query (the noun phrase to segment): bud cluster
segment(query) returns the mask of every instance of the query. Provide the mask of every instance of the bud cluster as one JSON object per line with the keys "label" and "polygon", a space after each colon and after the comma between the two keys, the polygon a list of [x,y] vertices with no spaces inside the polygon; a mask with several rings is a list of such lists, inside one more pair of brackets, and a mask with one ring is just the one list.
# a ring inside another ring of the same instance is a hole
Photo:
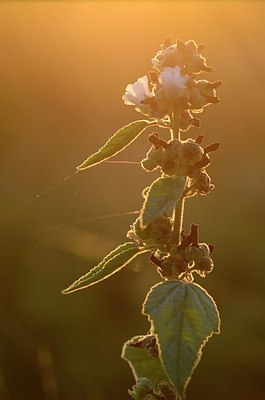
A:
{"label": "bud cluster", "polygon": [[137,380],[136,384],[129,391],[130,396],[135,400],[176,400],[177,398],[176,392],[171,383],[167,380],[161,381],[158,385],[158,390],[155,390],[151,382],[148,378],[142,377]]}
{"label": "bud cluster", "polygon": [[143,243],[147,245],[155,245],[157,249],[159,249],[164,252],[168,250],[172,235],[173,230],[173,226],[172,219],[166,215],[157,219],[149,224],[146,228],[142,228],[140,218],[137,218],[135,222],[131,225],[130,229],[127,234],[127,237],[136,241],[140,243]]}
{"label": "bud cluster", "polygon": [[197,45],[194,40],[190,40],[184,43],[183,41],[179,40],[175,43],[170,40],[172,39],[166,39],[161,46],[161,51],[160,49],[152,60],[153,65],[161,70],[165,67],[172,67],[177,66],[181,67],[183,73],[189,74],[193,74],[205,71],[210,72],[212,68],[208,66],[205,58],[199,53],[206,47],[202,44]]}
{"label": "bud cluster", "polygon": [[185,42],[179,40],[175,43],[168,39],[161,45],[161,48],[152,60],[153,67],[149,74],[139,78],[135,83],[127,85],[123,99],[125,104],[135,106],[136,110],[154,119],[160,120],[160,124],[163,126],[170,124],[175,102],[179,102],[179,127],[181,131],[185,131],[193,126],[199,126],[199,120],[192,115],[197,113],[203,112],[203,108],[210,104],[219,102],[215,89],[221,85],[222,81],[210,82],[204,79],[200,80],[194,80],[196,75],[202,72],[208,72],[212,69],[207,65],[206,60],[200,53],[204,47],[203,45],[198,45],[192,40]]}
{"label": "bud cluster", "polygon": [[129,344],[131,345],[129,346],[136,347],[143,349],[146,349],[150,357],[157,357],[159,356],[159,352],[157,343],[156,336],[152,335],[148,335],[144,337],[139,339],[137,342],[133,342]]}
{"label": "bud cluster", "polygon": [[204,148],[200,145],[203,138],[200,134],[196,140],[190,139],[183,141],[176,139],[172,139],[167,142],[159,138],[157,133],[154,133],[149,136],[149,140],[153,145],[146,154],[146,157],[140,162],[143,168],[148,171],[153,171],[159,168],[165,175],[172,176],[183,176],[189,178],[186,192],[186,196],[192,196],[195,194],[200,194],[204,195],[210,192],[214,187],[209,176],[206,172],[205,168],[209,165],[210,161],[208,153],[218,149],[220,143],[215,143]]}
{"label": "bud cluster", "polygon": [[155,170],[159,167],[164,174],[171,176],[188,176],[192,177],[197,174],[197,169],[200,169],[201,162],[204,156],[204,152],[202,147],[192,139],[184,141],[178,139],[174,139],[164,143],[164,148],[159,147],[159,143],[151,147],[151,149],[147,152],[146,157],[141,163],[143,168],[149,171]]}
{"label": "bud cluster", "polygon": [[185,236],[184,234],[180,245],[172,244],[167,254],[161,256],[161,253],[152,254],[149,261],[157,266],[157,270],[162,277],[167,280],[170,279],[179,279],[189,281],[193,281],[193,271],[204,277],[212,271],[214,265],[211,256],[214,247],[205,243],[198,243],[198,225],[192,225],[190,234]]}

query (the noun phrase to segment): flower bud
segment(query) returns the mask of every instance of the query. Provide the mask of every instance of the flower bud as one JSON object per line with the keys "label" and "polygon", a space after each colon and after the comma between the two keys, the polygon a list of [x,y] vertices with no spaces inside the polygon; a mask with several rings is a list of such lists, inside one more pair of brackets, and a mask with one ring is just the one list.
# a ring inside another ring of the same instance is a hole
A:
{"label": "flower bud", "polygon": [[212,83],[206,80],[197,80],[199,81],[194,81],[196,85],[189,87],[189,97],[188,101],[190,105],[190,108],[195,112],[201,112],[203,108],[204,107],[212,103],[216,103],[220,101],[216,94],[216,92],[214,88],[221,84],[221,81],[219,81]]}
{"label": "flower bud", "polygon": [[212,258],[208,256],[201,259],[199,263],[196,265],[196,269],[199,274],[204,277],[205,277],[205,275],[209,273],[213,270],[214,264]]}
{"label": "flower bud", "polygon": [[172,277],[172,272],[174,264],[174,257],[172,256],[167,256],[165,257],[164,257],[161,263],[161,267],[160,267],[157,269],[161,276],[166,279]]}
{"label": "flower bud", "polygon": [[146,395],[153,393],[153,388],[152,384],[150,380],[144,377],[140,378],[139,378],[135,385],[131,388],[133,389],[128,391],[131,397],[136,400],[144,400]]}
{"label": "flower bud", "polygon": [[196,263],[203,259],[204,257],[208,257],[210,255],[210,251],[208,245],[205,243],[200,243],[199,246],[190,246],[184,249],[184,256],[187,261],[189,262],[193,262],[194,261]]}
{"label": "flower bud", "polygon": [[199,47],[194,40],[190,40],[185,43],[181,41],[178,41],[177,47],[179,50],[184,56],[184,58],[185,72],[189,74],[196,73],[198,73],[202,71],[209,71],[212,69],[207,65],[206,60],[200,53],[204,46],[200,45]]}
{"label": "flower bud", "polygon": [[154,335],[150,340],[145,346],[148,352],[151,357],[157,357],[159,356],[159,352],[157,343],[156,338]]}
{"label": "flower bud", "polygon": [[159,247],[161,244],[162,248],[164,246],[170,241],[172,233],[173,228],[172,223],[172,221],[170,217],[169,217],[164,216],[154,221],[149,225],[150,229],[150,239],[152,239]]}
{"label": "flower bud", "polygon": [[193,124],[194,118],[193,119],[192,115],[189,110],[186,110],[181,114],[180,119],[180,127],[181,131],[185,131],[189,129]]}
{"label": "flower bud", "polygon": [[129,232],[131,237],[131,232],[134,232],[137,238],[145,243],[154,243],[159,248],[163,250],[171,238],[173,228],[172,225],[172,221],[170,217],[163,216],[152,222],[145,228],[141,227],[140,217],[138,217],[131,227],[131,229]]}
{"label": "flower bud", "polygon": [[204,106],[205,107],[207,105],[207,101],[205,97],[201,94],[197,86],[196,86],[192,88],[189,93],[189,101],[190,107],[193,111],[198,113],[202,112]]}
{"label": "flower bud", "polygon": [[162,68],[168,67],[183,66],[183,56],[179,51],[176,43],[169,46],[168,46],[157,52],[155,56],[152,60],[152,64],[157,68],[164,69]]}
{"label": "flower bud", "polygon": [[175,256],[171,255],[164,257],[161,263],[161,267],[158,268],[158,272],[160,273],[163,278],[172,278],[170,279],[177,277],[184,272],[186,272],[188,268],[188,264],[187,260],[182,257],[182,256],[178,254]]}
{"label": "flower bud", "polygon": [[209,97],[216,97],[216,91],[212,87],[209,81],[205,80],[198,80],[197,83],[197,89],[199,90],[200,94],[206,98]]}
{"label": "flower bud", "polygon": [[159,148],[156,149],[153,145],[150,150],[147,152],[146,157],[146,158],[155,162],[159,165],[162,161],[164,157],[164,153],[163,149]]}
{"label": "flower bud", "polygon": [[147,394],[144,398],[144,400],[157,400],[157,396],[152,394]]}
{"label": "flower bud", "polygon": [[186,259],[179,255],[175,257],[175,262],[173,268],[173,272],[174,276],[177,276],[187,271],[188,267],[188,263]]}
{"label": "flower bud", "polygon": [[158,386],[160,391],[163,396],[164,399],[167,400],[176,400],[176,392],[174,388],[170,382],[166,380],[164,380],[160,382]]}
{"label": "flower bud", "polygon": [[142,168],[146,170],[147,171],[152,171],[159,167],[158,166],[157,162],[155,160],[151,160],[151,159],[146,158],[142,160],[141,163]]}
{"label": "flower bud", "polygon": [[174,139],[168,142],[168,146],[165,151],[164,154],[164,159],[161,164],[161,168],[164,173],[168,175],[173,175],[178,174],[176,175],[181,175],[181,170],[180,172],[178,164],[179,154],[179,150],[182,144],[179,139]]}
{"label": "flower bud", "polygon": [[167,175],[172,176],[176,173],[176,165],[173,159],[165,157],[165,158],[162,163],[161,166],[162,171]]}
{"label": "flower bud", "polygon": [[191,139],[186,140],[188,141],[183,142],[181,147],[179,151],[179,156],[183,163],[187,166],[191,166],[195,164],[202,159],[204,153],[202,147],[197,143]]}
{"label": "flower bud", "polygon": [[205,172],[201,172],[199,176],[194,180],[194,186],[198,193],[202,195],[205,195],[211,191],[214,187],[213,183],[212,185],[211,183],[211,179],[209,175]]}

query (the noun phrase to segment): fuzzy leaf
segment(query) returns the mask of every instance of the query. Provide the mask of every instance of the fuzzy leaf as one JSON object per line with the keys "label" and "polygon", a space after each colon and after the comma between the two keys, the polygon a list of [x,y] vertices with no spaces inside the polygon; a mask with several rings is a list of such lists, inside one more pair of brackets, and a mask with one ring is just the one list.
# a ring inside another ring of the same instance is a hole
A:
{"label": "fuzzy leaf", "polygon": [[208,339],[215,333],[219,333],[220,323],[218,310],[215,303],[209,294],[202,288],[198,285],[193,283],[189,284],[176,280],[171,280],[160,283],[152,288],[148,294],[143,307],[143,313],[149,316],[152,327],[152,333],[156,334],[160,350],[161,361],[168,376],[182,400],[185,395],[185,390],[192,373],[200,359],[202,348]]}
{"label": "fuzzy leaf", "polygon": [[107,278],[117,272],[126,265],[134,258],[138,255],[145,252],[150,251],[150,247],[139,247],[136,243],[132,242],[127,242],[119,246],[105,257],[98,265],[91,269],[88,273],[81,277],[66,289],[61,292],[64,294],[68,294],[78,290],[80,290],[95,284]]}
{"label": "fuzzy leaf", "polygon": [[95,153],[89,156],[81,165],[76,168],[79,170],[83,170],[89,168],[106,160],[112,157],[128,146],[131,143],[149,126],[155,125],[156,124],[146,120],[137,120],[125,126],[120,129]]}
{"label": "fuzzy leaf", "polygon": [[146,338],[148,336],[136,336],[124,344],[121,357],[127,362],[132,370],[136,382],[139,378],[144,377],[149,378],[156,389],[158,385],[162,380],[168,379],[163,368],[159,357],[154,357],[149,354],[146,348],[141,348],[133,346],[132,344]]}
{"label": "fuzzy leaf", "polygon": [[180,198],[183,192],[185,185],[186,181],[184,177],[160,177],[152,183],[147,193],[140,216],[141,220],[141,223],[144,228],[153,221],[158,218],[162,216],[166,213],[171,211],[177,202]]}

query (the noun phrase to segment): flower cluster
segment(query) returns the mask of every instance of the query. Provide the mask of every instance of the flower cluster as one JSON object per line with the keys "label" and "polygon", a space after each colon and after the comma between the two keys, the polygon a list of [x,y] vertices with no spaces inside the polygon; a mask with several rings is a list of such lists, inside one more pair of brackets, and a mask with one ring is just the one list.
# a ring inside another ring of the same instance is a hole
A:
{"label": "flower cluster", "polygon": [[127,237],[134,240],[140,244],[153,245],[158,249],[163,252],[169,251],[171,239],[172,239],[173,227],[173,222],[171,218],[165,215],[157,219],[149,224],[146,228],[142,228],[140,218],[137,218],[131,227],[127,234]]}
{"label": "flower cluster", "polygon": [[206,171],[206,167],[209,165],[210,161],[209,153],[219,148],[220,143],[214,143],[203,148],[201,144],[204,136],[200,135],[194,140],[190,138],[190,139],[183,141],[176,139],[172,139],[167,142],[159,138],[157,133],[149,134],[149,140],[153,145],[146,154],[146,156],[141,162],[142,167],[149,172],[159,168],[164,175],[173,176],[182,176],[187,178],[186,196],[189,197],[196,194],[205,195],[211,191],[214,187],[209,176]]}
{"label": "flower cluster", "polygon": [[142,377],[137,380],[136,384],[129,391],[130,396],[135,400],[176,400],[176,392],[172,385],[168,380],[164,380],[159,383],[157,389],[155,390],[154,386],[148,378]]}
{"label": "flower cluster", "polygon": [[182,234],[182,242],[178,245],[172,243],[168,252],[163,254],[158,251],[150,256],[150,262],[156,266],[159,273],[164,279],[179,279],[191,282],[193,279],[193,273],[195,272],[204,277],[212,271],[214,265],[211,256],[213,250],[213,246],[205,243],[199,243],[198,238],[198,225],[192,224],[190,233],[187,235]]}
{"label": "flower cluster", "polygon": [[199,73],[212,70],[207,64],[206,60],[200,53],[204,46],[198,45],[192,40],[185,43],[179,40],[175,43],[170,40],[166,40],[152,60],[153,67],[148,76],[146,75],[140,78],[134,83],[127,86],[123,98],[125,104],[135,106],[136,110],[146,115],[150,118],[159,120],[161,125],[166,127],[170,124],[175,103],[178,102],[178,108],[180,115],[180,130],[185,131],[192,126],[198,126],[199,120],[192,115],[202,112],[204,107],[210,104],[219,102],[215,89],[222,84],[220,80],[212,83],[205,79],[199,80],[194,79]]}

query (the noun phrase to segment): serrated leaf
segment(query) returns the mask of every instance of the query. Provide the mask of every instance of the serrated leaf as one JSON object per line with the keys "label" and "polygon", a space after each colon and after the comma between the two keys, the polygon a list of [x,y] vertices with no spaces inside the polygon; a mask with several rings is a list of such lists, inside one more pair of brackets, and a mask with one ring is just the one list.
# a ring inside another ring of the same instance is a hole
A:
{"label": "serrated leaf", "polygon": [[117,272],[126,265],[134,258],[138,255],[151,250],[149,247],[139,247],[136,243],[132,242],[127,242],[119,246],[105,257],[98,265],[91,269],[88,273],[81,277],[66,289],[61,292],[64,294],[68,294],[73,292],[79,290],[86,288],[99,282],[106,279],[112,275]]}
{"label": "serrated leaf", "polygon": [[158,385],[162,380],[168,379],[163,368],[159,357],[154,357],[150,355],[146,348],[141,348],[133,346],[133,344],[147,338],[149,336],[136,336],[124,344],[121,357],[127,362],[132,370],[136,382],[139,378],[144,377],[149,378],[156,389]]}
{"label": "serrated leaf", "polygon": [[156,123],[145,120],[137,120],[125,126],[120,129],[96,152],[88,157],[81,165],[76,168],[79,170],[83,170],[89,168],[102,162],[112,157],[128,146],[131,143],[149,126],[155,125]]}
{"label": "serrated leaf", "polygon": [[171,211],[182,195],[184,190],[186,181],[184,177],[160,177],[152,183],[147,193],[140,216],[141,220],[141,223],[144,228],[153,221],[158,218]]}
{"label": "serrated leaf", "polygon": [[199,362],[202,348],[208,339],[215,333],[219,333],[220,323],[218,310],[215,303],[209,294],[202,288],[198,285],[193,283],[189,284],[176,280],[171,280],[159,284],[153,287],[148,294],[145,302],[143,306],[143,313],[149,316],[152,327],[152,333],[156,333],[160,351],[161,361],[168,376],[181,398],[185,397],[185,390],[192,373],[194,369]]}

